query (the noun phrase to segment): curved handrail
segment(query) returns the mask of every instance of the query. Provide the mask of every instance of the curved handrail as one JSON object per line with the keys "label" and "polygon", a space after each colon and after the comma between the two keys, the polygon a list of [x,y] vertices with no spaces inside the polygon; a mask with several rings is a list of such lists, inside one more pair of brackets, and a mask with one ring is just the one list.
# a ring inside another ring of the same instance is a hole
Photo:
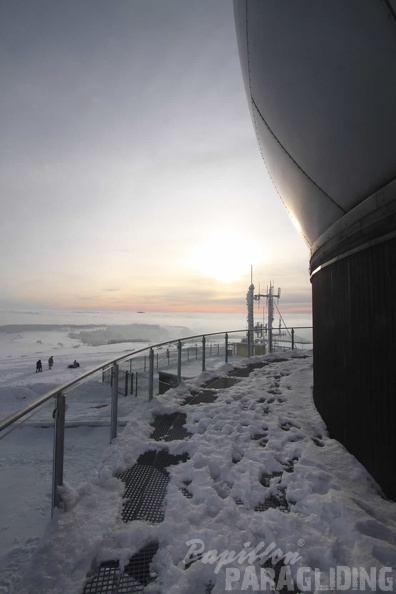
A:
{"label": "curved handrail", "polygon": [[246,332],[246,328],[241,330],[223,331],[204,334],[200,334],[181,338],[167,341],[148,346],[141,349],[135,350],[101,364],[82,374],[72,380],[53,389],[38,398],[20,410],[13,413],[4,419],[0,421],[0,432],[2,431],[23,417],[27,414],[64,391],[92,375],[113,365],[132,357],[145,351],[167,345],[209,336],[224,334],[228,334]]}
{"label": "curved handrail", "polygon": [[[154,369],[153,365],[154,355],[154,349],[177,343],[178,347],[178,382],[181,377],[181,343],[195,339],[202,338],[203,348],[202,369],[205,370],[205,345],[206,337],[224,334],[227,347],[229,334],[247,332],[248,336],[251,331],[244,329],[239,330],[222,331],[195,335],[162,342],[132,351],[103,363],[42,395],[22,409],[13,413],[6,418],[0,421],[0,432],[14,423],[52,398],[56,398],[56,407],[53,413],[54,423],[54,438],[52,484],[52,514],[55,507],[59,507],[61,503],[61,498],[58,487],[63,484],[63,470],[66,400],[65,390],[81,382],[85,379],[100,371],[113,366],[114,374],[112,387],[110,433],[110,440],[117,436],[117,409],[118,387],[118,363],[132,358],[146,351],[150,351],[149,394],[151,400],[153,393],[153,377]],[[228,347],[226,350],[225,362],[228,360]],[[252,356],[248,348],[248,357]],[[312,328],[310,327],[302,327],[299,329]],[[292,328],[293,336],[295,328]]]}

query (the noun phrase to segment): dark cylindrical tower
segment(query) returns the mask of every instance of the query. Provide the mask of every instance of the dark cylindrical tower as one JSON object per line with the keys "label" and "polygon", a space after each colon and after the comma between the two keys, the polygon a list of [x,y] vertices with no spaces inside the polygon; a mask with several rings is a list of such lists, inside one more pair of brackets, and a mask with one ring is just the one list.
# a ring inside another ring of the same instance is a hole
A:
{"label": "dark cylindrical tower", "polygon": [[396,388],[396,0],[250,0],[233,0],[242,71],[253,122],[266,167],[289,213],[299,224],[311,251],[311,274],[313,297],[314,348],[314,399],[331,435],[345,445],[366,467],[388,496],[396,499],[396,448],[394,431]]}

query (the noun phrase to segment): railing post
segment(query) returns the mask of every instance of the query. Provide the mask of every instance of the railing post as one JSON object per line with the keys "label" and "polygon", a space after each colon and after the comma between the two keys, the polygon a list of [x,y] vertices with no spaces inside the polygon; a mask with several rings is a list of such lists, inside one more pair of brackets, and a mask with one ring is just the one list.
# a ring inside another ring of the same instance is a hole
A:
{"label": "railing post", "polygon": [[293,351],[294,349],[294,328],[292,328],[291,331],[292,344],[291,347]]}
{"label": "railing post", "polygon": [[248,358],[252,357],[254,353],[253,350],[254,350],[253,341],[254,335],[252,331],[251,330],[247,330],[248,342]]}
{"label": "railing post", "polygon": [[177,380],[178,386],[181,382],[181,377],[182,357],[182,344],[180,340],[179,339],[177,347],[178,351],[177,373]]}
{"label": "railing post", "polygon": [[52,493],[52,502],[51,517],[53,516],[54,508],[59,506],[60,508],[61,498],[57,488],[63,484],[64,451],[65,423],[66,399],[64,393],[59,392],[56,396],[56,407],[53,413],[54,423],[54,436],[53,459]]}
{"label": "railing post", "polygon": [[229,362],[228,361],[228,333],[225,333],[225,363]]}
{"label": "railing post", "polygon": [[112,387],[111,412],[111,427],[110,442],[117,437],[117,432],[118,410],[118,393],[119,367],[117,363],[114,363],[112,369],[113,384]]}
{"label": "railing post", "polygon": [[149,379],[148,394],[149,400],[152,400],[153,396],[154,388],[154,352],[153,348],[150,348],[149,357]]}
{"label": "railing post", "polygon": [[206,338],[204,335],[202,338],[202,371],[205,371],[206,369]]}

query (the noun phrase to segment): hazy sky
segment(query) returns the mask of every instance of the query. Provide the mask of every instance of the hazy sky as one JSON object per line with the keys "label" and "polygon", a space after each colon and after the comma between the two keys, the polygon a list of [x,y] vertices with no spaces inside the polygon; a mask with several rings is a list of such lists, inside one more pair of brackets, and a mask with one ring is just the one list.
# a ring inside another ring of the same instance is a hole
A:
{"label": "hazy sky", "polygon": [[249,114],[239,61],[231,0],[2,0],[0,7],[0,112],[1,286],[0,307],[21,307],[174,311],[243,311],[253,263],[255,285],[265,289],[270,279],[283,288],[283,304],[302,311],[310,310],[309,255],[306,245],[293,226],[265,171]]}

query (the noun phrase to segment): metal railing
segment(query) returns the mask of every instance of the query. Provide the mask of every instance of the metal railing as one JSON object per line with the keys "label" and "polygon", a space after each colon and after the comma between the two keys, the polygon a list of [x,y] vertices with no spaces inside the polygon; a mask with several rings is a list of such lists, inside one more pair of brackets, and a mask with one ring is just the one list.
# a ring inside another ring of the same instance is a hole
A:
{"label": "metal railing", "polygon": [[[99,372],[103,381],[107,374],[111,388],[110,427],[110,442],[117,436],[118,418],[118,398],[120,390],[120,377],[122,373],[127,374],[135,380],[134,390],[137,397],[139,376],[139,391],[146,390],[149,401],[153,398],[156,381],[154,377],[155,371],[160,372],[162,366],[167,368],[161,372],[163,376],[171,376],[175,383],[167,385],[178,385],[182,380],[182,372],[183,362],[186,370],[190,369],[193,376],[207,369],[207,363],[211,360],[228,362],[229,358],[236,355],[242,358],[249,357],[255,354],[254,341],[250,340],[248,331],[244,329],[219,333],[219,332],[193,336],[161,343],[133,351],[99,365],[68,382],[46,393],[23,408],[0,421],[0,433],[18,424],[29,414],[51,400],[55,400],[55,408],[53,412],[54,423],[51,509],[53,515],[54,507],[61,507],[61,497],[58,488],[63,484],[66,410],[66,392]],[[287,335],[278,336],[274,330],[267,340],[270,352],[277,349],[296,348],[297,344],[295,332],[292,328]],[[238,333],[248,337],[238,342],[230,343],[230,334],[237,338]],[[312,340],[302,339],[301,345],[311,346]],[[215,336],[223,336],[223,343],[212,341]],[[161,385],[158,378],[158,393],[163,393]],[[263,354],[263,351],[257,348],[258,354]],[[1,440],[6,435],[0,435]]]}

